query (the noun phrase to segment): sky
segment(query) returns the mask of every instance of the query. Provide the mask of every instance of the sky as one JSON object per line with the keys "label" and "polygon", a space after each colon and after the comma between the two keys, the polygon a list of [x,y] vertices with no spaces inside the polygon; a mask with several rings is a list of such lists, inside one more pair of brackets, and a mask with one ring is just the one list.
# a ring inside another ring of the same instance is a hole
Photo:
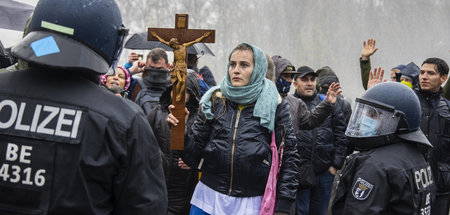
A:
{"label": "sky", "polygon": [[27,4],[32,6],[36,6],[36,5],[39,0],[13,0],[15,1]]}

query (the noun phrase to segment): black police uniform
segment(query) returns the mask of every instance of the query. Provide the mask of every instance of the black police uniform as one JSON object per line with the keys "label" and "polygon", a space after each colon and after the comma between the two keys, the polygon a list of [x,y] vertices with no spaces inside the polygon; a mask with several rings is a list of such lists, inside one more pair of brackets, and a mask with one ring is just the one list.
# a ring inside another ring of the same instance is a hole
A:
{"label": "black police uniform", "polygon": [[139,107],[129,101],[115,95],[98,85],[98,76],[114,69],[114,65],[120,55],[124,39],[129,31],[123,26],[119,8],[114,0],[93,1],[85,0],[70,1],[50,0],[40,0],[36,6],[30,22],[29,33],[12,49],[12,53],[21,60],[28,62],[29,69],[1,74],[0,105],[0,214],[87,214],[91,215],[122,214],[165,214],[167,206],[167,196],[158,146],[150,127]]}
{"label": "black police uniform", "polygon": [[[406,214],[411,215],[430,215],[436,191],[434,178],[431,167],[426,160],[426,153],[433,147],[419,127],[421,115],[419,100],[413,91],[405,85],[394,82],[389,82],[376,85],[368,90],[361,99],[357,97],[355,107],[345,134],[360,153],[350,155],[343,170],[336,192],[332,207],[333,215],[369,214],[396,215]],[[384,96],[388,93],[401,96],[394,97]]]}
{"label": "black police uniform", "polygon": [[370,214],[382,214],[386,215],[393,214],[397,215],[406,214],[410,215],[415,214],[430,214],[432,197],[432,192],[434,188],[434,183],[429,164],[426,162],[424,157],[418,150],[415,144],[398,139],[393,143],[382,147],[376,148],[363,152],[351,155],[347,161],[336,191],[336,195],[333,205],[333,215]]}
{"label": "black police uniform", "polygon": [[0,79],[0,160],[0,214],[156,214],[164,214],[167,207],[167,197],[158,147],[151,129],[140,108],[131,102],[116,96],[83,77],[67,75],[68,71],[57,71],[51,72],[46,70],[30,69],[28,70],[1,74]]}

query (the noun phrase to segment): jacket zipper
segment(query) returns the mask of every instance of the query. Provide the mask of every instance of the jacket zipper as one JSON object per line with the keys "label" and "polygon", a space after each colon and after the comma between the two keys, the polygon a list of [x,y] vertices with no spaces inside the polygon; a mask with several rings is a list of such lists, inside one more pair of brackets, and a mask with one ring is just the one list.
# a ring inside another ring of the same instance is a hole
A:
{"label": "jacket zipper", "polygon": [[236,139],[237,130],[240,117],[241,111],[242,110],[238,110],[238,112],[236,118],[234,129],[233,141],[231,157],[231,173],[230,182],[230,186],[229,190],[228,195],[231,195],[232,189],[233,174],[234,158],[235,147]]}

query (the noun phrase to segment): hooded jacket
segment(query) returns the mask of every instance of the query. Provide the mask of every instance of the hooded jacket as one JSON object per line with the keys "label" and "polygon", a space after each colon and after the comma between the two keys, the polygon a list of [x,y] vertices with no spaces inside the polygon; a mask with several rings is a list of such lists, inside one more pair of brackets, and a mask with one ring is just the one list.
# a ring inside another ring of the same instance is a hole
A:
{"label": "hooded jacket", "polygon": [[290,66],[294,67],[292,63],[288,60],[277,55],[270,58],[272,59],[275,66],[275,80],[279,80],[278,79],[283,71],[287,68],[286,67]]}
{"label": "hooded jacket", "polygon": [[[170,150],[171,137],[171,131],[166,119],[169,113],[168,107],[171,103],[171,98],[170,94],[173,87],[168,87],[161,97],[160,103],[153,109],[152,109],[147,118],[154,132],[160,148],[163,161],[166,183],[168,191],[168,214],[189,214],[190,200],[196,184],[198,180],[198,172],[196,167],[192,167],[191,170],[183,170],[178,166],[178,162],[181,155],[181,151],[174,151]],[[200,97],[200,89],[199,82],[196,73],[192,72],[187,74],[186,83],[186,90],[190,93],[190,98],[186,105],[190,113],[187,121],[185,125],[186,129],[186,133],[190,133],[192,125],[197,116]]]}

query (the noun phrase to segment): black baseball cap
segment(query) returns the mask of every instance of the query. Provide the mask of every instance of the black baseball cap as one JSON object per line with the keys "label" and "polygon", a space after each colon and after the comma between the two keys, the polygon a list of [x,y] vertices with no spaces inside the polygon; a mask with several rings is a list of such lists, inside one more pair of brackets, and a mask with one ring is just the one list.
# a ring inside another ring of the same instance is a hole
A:
{"label": "black baseball cap", "polygon": [[312,75],[317,77],[318,76],[313,69],[307,66],[302,66],[297,69],[298,75],[297,73],[294,77],[294,81],[295,80],[300,77],[300,78],[310,74],[312,74]]}

